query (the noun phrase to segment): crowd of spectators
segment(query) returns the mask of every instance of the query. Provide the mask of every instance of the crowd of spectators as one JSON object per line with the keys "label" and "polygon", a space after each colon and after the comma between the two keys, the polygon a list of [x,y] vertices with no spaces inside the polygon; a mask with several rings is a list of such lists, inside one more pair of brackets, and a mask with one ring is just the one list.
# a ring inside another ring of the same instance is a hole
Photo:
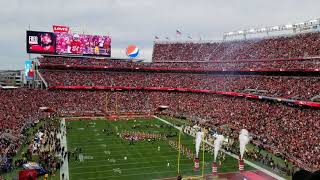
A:
{"label": "crowd of spectators", "polygon": [[[316,109],[305,109],[297,107],[292,107],[273,102],[253,101],[243,98],[234,98],[217,95],[196,93],[177,92],[141,91],[93,91],[77,90],[71,91],[49,90],[18,88],[20,89],[8,90],[0,89],[0,165],[15,155],[25,140],[27,128],[40,119],[49,117],[53,113],[43,112],[40,107],[49,107],[53,110],[55,115],[68,116],[86,114],[98,114],[102,115],[107,112],[119,113],[124,112],[150,112],[162,105],[170,107],[164,113],[174,116],[196,119],[205,119],[203,126],[219,128],[227,126],[235,130],[227,132],[229,136],[236,138],[239,129],[245,128],[253,134],[254,140],[265,147],[281,153],[312,169],[320,169],[320,111]],[[175,68],[186,68],[222,71],[229,70],[261,70],[276,69],[280,71],[298,69],[320,69],[320,59],[304,57],[320,56],[320,33],[305,33],[292,36],[224,42],[206,43],[155,43],[153,57],[153,63],[137,63],[127,60],[116,59],[112,60],[86,58],[86,59],[51,57],[39,58],[41,75],[48,82],[49,86],[111,86],[184,88],[219,91],[248,92],[277,97],[284,97],[302,100],[309,100],[313,97],[319,95],[320,77],[282,76],[249,76],[231,75],[225,76],[208,74],[136,72],[115,72],[48,70],[46,65],[85,66],[127,68],[162,68],[166,69]],[[43,154],[43,160],[50,162],[50,169],[56,167],[48,152]],[[283,58],[288,60],[274,60],[278,58]]]}
{"label": "crowd of spectators", "polygon": [[[59,154],[63,154],[62,149],[60,143],[59,134],[61,134],[60,127],[60,120],[57,118],[53,118],[51,119],[46,121],[42,121],[43,123],[39,128],[38,133],[40,132],[42,136],[41,139],[35,139],[30,142],[27,142],[28,146],[33,148],[28,150],[29,155],[38,155],[39,159],[38,161],[40,165],[48,174],[55,175],[60,166],[60,160],[57,155]],[[39,142],[36,141],[38,140]]]}
{"label": "crowd of spectators", "polygon": [[[45,106],[53,108],[57,114],[66,116],[76,113],[82,113],[86,112],[97,113],[102,113],[106,111],[117,112],[153,111],[162,105],[168,106],[166,113],[176,116],[207,119],[205,126],[220,126],[227,125],[238,130],[244,128],[253,134],[256,141],[260,142],[264,145],[275,149],[279,152],[284,153],[304,163],[309,167],[320,168],[320,150],[319,144],[320,140],[318,135],[320,132],[320,112],[316,109],[306,109],[290,107],[276,103],[257,101],[252,101],[241,98],[232,98],[223,96],[206,94],[149,91],[150,92],[137,91],[55,91],[24,89],[19,89],[15,90],[0,90],[1,94],[1,101],[6,102],[8,105],[2,107],[1,118],[1,137],[8,132],[13,136],[18,137],[16,141],[9,142],[1,141],[1,155],[3,156],[5,152],[3,151],[13,144],[12,156],[21,144],[21,140],[23,136],[20,129],[24,124],[37,118],[45,117],[46,115],[39,110],[39,107]],[[19,100],[19,97],[25,97]]]}
{"label": "crowd of spectators", "polygon": [[275,97],[282,97],[303,100],[309,100],[315,96],[320,95],[319,86],[320,88],[320,77],[278,76],[246,76],[242,75],[236,76],[228,76],[204,74],[171,73],[158,73],[136,72],[104,72],[82,71],[41,71],[43,77],[48,82],[49,86],[118,86],[141,87],[157,87],[180,88],[221,91],[236,92],[248,92]]}
{"label": "crowd of spectators", "polygon": [[320,56],[320,32],[313,32],[311,33],[302,33],[289,36],[285,36],[269,37],[261,39],[256,39],[242,40],[218,42],[206,43],[181,43],[177,42],[169,43],[157,43],[154,45],[153,58],[154,62],[173,61],[208,61],[231,60],[256,59],[292,58],[314,56]]}
{"label": "crowd of spectators", "polygon": [[151,64],[155,67],[170,68],[183,68],[198,69],[210,71],[261,71],[272,70],[276,71],[295,70],[311,70],[320,69],[320,59],[303,59],[291,60],[287,59],[285,60],[271,60],[243,61],[211,62],[169,62],[171,63],[165,62],[159,62]]}
{"label": "crowd of spectators", "polygon": [[24,89],[18,89],[14,90],[0,90],[0,100],[1,98],[0,115],[0,159],[5,160],[9,162],[11,158],[6,158],[5,154],[11,157],[17,153],[18,147],[20,147],[27,133],[27,129],[36,121],[43,117],[47,117],[48,114],[41,112],[39,108],[41,101],[42,94],[40,90]]}
{"label": "crowd of spectators", "polygon": [[[247,159],[249,158],[254,161],[259,162],[264,165],[270,167],[275,171],[278,172],[282,172],[282,173],[287,175],[288,176],[292,176],[294,173],[296,169],[294,167],[290,167],[288,160],[285,159],[283,162],[280,162],[274,159],[276,158],[267,153],[263,152],[263,148],[262,148],[258,146],[253,146],[255,147],[249,150],[245,153],[245,159]],[[240,153],[239,144],[237,143],[233,143],[231,146],[227,147],[227,150],[235,154],[239,154]]]}
{"label": "crowd of spectators", "polygon": [[175,61],[167,62],[152,62],[154,63],[142,62],[138,63],[127,60],[94,59],[66,58],[47,57],[45,58],[39,58],[39,62],[40,62],[42,66],[48,68],[48,66],[57,65],[70,66],[68,67],[77,66],[88,67],[92,66],[97,67],[105,67],[120,68],[134,68],[132,69],[141,68],[160,68],[164,70],[168,69],[177,68],[186,68],[191,70],[198,69],[196,70],[217,71],[249,71],[256,70],[254,71],[271,70],[279,71],[288,70],[311,70],[320,69],[320,59],[315,58],[305,59],[285,59],[279,60],[275,59],[271,60],[256,60],[222,61],[209,61],[179,62]]}
{"label": "crowd of spectators", "polygon": [[168,93],[150,92],[150,98],[155,106],[160,105],[165,105],[169,106],[168,113],[179,117],[183,116],[192,118],[195,117],[208,120],[205,125],[214,127],[227,125],[234,128],[233,134],[229,135],[237,139],[239,130],[244,128],[254,135],[255,140],[259,142],[267,148],[273,147],[278,152],[284,153],[288,157],[293,157],[308,165],[309,167],[320,168],[320,145],[319,147],[320,140],[318,134],[320,133],[319,129],[320,111],[312,109],[303,109],[284,106],[279,104],[257,101],[251,101],[243,99],[209,95],[204,94],[184,93]]}
{"label": "crowd of spectators", "polygon": [[57,172],[57,170],[60,166],[60,160],[57,155],[61,153],[60,140],[58,136],[60,132],[60,120],[56,118],[52,118],[45,121],[38,122],[42,124],[40,126],[36,125],[32,127],[32,131],[31,135],[32,139],[27,139],[26,144],[28,148],[26,152],[22,152],[13,162],[13,168],[22,168],[24,163],[36,161],[40,165],[41,169],[37,172],[41,174],[47,173],[53,175]]}
{"label": "crowd of spectators", "polygon": [[116,59],[105,59],[65,57],[45,57],[39,58],[39,62],[43,65],[55,64],[56,65],[79,66],[100,66],[124,68],[146,68],[150,67],[157,68],[185,68],[221,71],[252,70],[275,70],[279,71],[286,70],[311,70],[320,69],[320,59],[318,58],[320,54],[320,32],[314,32],[312,33],[302,33],[290,36],[271,37],[260,39],[239,40],[235,41],[214,42],[210,43],[204,42],[185,42],[183,43],[179,42],[155,43],[153,51],[153,63],[148,62],[136,63],[132,60]]}
{"label": "crowd of spectators", "polygon": [[[185,120],[191,123],[190,124],[181,126],[183,132],[190,135],[195,136],[198,131],[205,126],[207,129],[208,134],[205,136],[205,140],[210,143],[214,144],[215,137],[217,134],[221,134],[225,136],[225,140],[223,144],[222,148],[228,152],[232,152],[234,154],[240,154],[239,141],[235,141],[234,137],[230,137],[231,132],[237,132],[237,130],[233,130],[229,127],[225,126],[223,128],[219,127],[207,126],[206,119],[196,119],[191,119]],[[292,166],[286,158],[276,153],[272,154],[268,154],[262,146],[256,144],[252,146],[252,141],[250,148],[247,148],[244,154],[244,159],[256,161],[267,166],[272,168],[274,171],[281,172],[288,175],[288,176],[292,175],[295,170],[294,166]],[[214,148],[205,144],[205,149],[212,153],[213,156]],[[222,153],[222,157],[219,153],[218,156],[218,161],[220,165],[224,158],[224,153]],[[167,119],[167,118],[171,119],[175,117],[167,116],[161,117]],[[279,159],[283,159],[280,162]]]}

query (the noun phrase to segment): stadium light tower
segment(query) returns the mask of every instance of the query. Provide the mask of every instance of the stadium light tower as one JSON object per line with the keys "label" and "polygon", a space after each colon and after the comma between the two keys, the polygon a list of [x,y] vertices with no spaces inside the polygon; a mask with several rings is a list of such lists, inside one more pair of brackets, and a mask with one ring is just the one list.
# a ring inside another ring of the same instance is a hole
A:
{"label": "stadium light tower", "polygon": [[225,40],[229,37],[243,36],[245,40],[247,37],[247,35],[254,34],[259,34],[266,33],[269,37],[269,33],[273,32],[288,31],[293,31],[293,33],[296,33],[298,31],[302,31],[316,29],[320,27],[320,18],[318,18],[316,19],[310,20],[293,24],[282,25],[278,25],[266,27],[259,28],[255,29],[256,28],[251,28],[247,30],[240,30],[236,31],[226,32],[223,34],[223,40]]}

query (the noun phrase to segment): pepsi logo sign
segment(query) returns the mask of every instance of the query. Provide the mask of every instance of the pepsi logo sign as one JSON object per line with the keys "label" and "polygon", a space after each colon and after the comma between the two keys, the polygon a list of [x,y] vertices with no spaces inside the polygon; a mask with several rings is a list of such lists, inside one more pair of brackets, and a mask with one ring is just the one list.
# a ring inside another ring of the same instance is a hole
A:
{"label": "pepsi logo sign", "polygon": [[126,55],[131,58],[136,58],[139,54],[139,48],[135,45],[129,45],[126,50]]}

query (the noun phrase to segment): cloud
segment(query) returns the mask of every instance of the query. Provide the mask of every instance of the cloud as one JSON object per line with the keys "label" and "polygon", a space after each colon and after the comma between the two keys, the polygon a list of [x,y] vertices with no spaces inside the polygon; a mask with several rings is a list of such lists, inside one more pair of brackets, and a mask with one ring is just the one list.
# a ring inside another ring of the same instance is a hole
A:
{"label": "cloud", "polygon": [[70,25],[74,30],[83,31],[90,34],[105,34],[110,33],[112,37],[113,56],[124,55],[121,53],[116,53],[119,49],[119,52],[129,44],[136,44],[146,52],[142,56],[150,60],[152,52],[153,39],[155,35],[159,36],[163,39],[167,36],[175,40],[175,30],[178,29],[182,31],[182,36],[192,36],[196,38],[221,40],[223,32],[265,26],[292,23],[317,18],[318,11],[316,7],[320,5],[320,1],[308,0],[281,0],[283,1],[273,0],[264,1],[250,0],[243,1],[235,0],[230,0],[226,1],[220,0],[110,0],[92,0],[88,1],[82,0],[57,0],[53,1],[45,0],[9,0],[11,1],[0,1],[0,22],[1,26],[0,41],[0,52],[1,70],[5,67],[23,68],[23,63],[26,57],[25,44],[25,31],[30,24],[32,30],[51,31],[51,25],[55,24]]}

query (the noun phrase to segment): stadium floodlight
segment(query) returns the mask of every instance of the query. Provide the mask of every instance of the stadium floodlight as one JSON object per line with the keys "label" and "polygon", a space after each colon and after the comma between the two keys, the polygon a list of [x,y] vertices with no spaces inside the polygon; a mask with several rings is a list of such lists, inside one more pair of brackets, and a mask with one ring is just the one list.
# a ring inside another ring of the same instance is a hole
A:
{"label": "stadium floodlight", "polygon": [[250,29],[249,32],[252,33],[256,32],[256,30],[254,29]]}
{"label": "stadium floodlight", "polygon": [[302,22],[300,23],[296,23],[295,25],[299,27],[305,24]]}
{"label": "stadium floodlight", "polygon": [[313,23],[315,23],[319,20],[315,19],[308,22],[312,24]]}
{"label": "stadium floodlight", "polygon": [[284,26],[286,27],[284,28],[290,29],[294,26],[292,24],[288,24]]}
{"label": "stadium floodlight", "polygon": [[282,30],[288,29],[284,26],[286,25],[281,25],[279,28],[280,32]]}
{"label": "stadium floodlight", "polygon": [[259,28],[250,28],[246,30],[242,30],[224,33],[224,38],[226,37],[233,36],[244,35],[245,39],[247,33],[250,34],[263,33],[268,32],[266,33],[277,31],[292,30],[295,32],[296,29],[309,29],[312,27],[313,29],[317,29],[315,28],[320,27],[320,18],[316,18],[314,19],[298,23],[290,24],[279,25],[267,27]]}
{"label": "stadium floodlight", "polygon": [[268,29],[264,28],[259,29],[262,31],[260,32],[264,32]]}

